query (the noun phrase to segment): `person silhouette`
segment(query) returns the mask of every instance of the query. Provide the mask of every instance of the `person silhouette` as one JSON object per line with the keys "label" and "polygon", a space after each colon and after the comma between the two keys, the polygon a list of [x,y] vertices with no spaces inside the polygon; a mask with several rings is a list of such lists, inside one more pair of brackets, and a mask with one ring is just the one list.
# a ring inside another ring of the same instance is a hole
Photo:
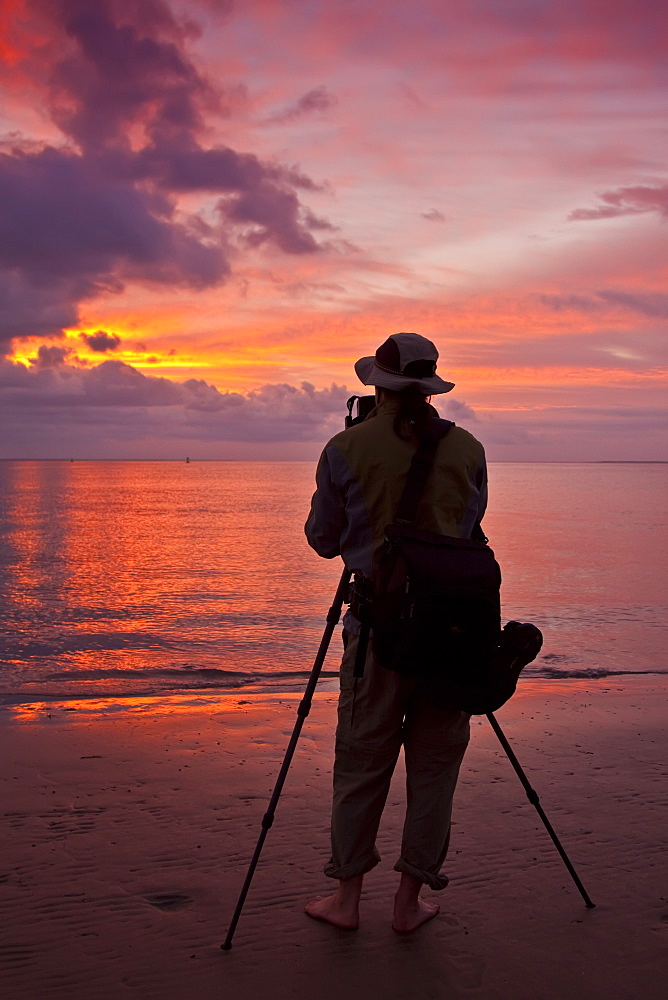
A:
{"label": "person silhouette", "polygon": [[[345,614],[336,737],[331,828],[332,853],[324,874],[339,881],[335,893],[311,900],[304,909],[309,916],[346,929],[357,929],[363,878],[380,860],[375,840],[400,748],[404,747],[407,799],[400,856],[394,867],[401,876],[394,900],[393,929],[400,933],[411,932],[438,914],[439,905],[420,897],[423,884],[440,891],[449,881],[441,871],[449,846],[452,802],[460,767],[469,739],[469,714],[434,704],[420,679],[387,670],[377,662],[369,643],[362,677],[354,676],[360,625],[350,609]],[[413,455],[430,419],[438,414],[428,401],[432,395],[449,392],[455,385],[436,376],[437,349],[431,341],[416,333],[403,332],[391,335],[372,356],[360,359],[354,366],[361,383],[375,386],[376,405],[365,420],[334,436],[324,448],[316,472],[316,487],[305,529],[308,543],[324,559],[341,556],[349,572],[372,580],[387,526],[395,516]],[[453,426],[438,447],[416,519],[417,527],[457,537],[469,537],[485,512],[487,500],[486,461],[483,446],[466,430]]]}

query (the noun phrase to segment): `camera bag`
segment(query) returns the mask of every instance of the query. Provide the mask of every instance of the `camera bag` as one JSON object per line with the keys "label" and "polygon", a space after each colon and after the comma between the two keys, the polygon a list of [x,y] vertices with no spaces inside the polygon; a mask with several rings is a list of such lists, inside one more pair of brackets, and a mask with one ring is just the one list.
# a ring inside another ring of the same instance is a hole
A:
{"label": "camera bag", "polygon": [[374,577],[371,601],[362,619],[362,633],[370,631],[374,655],[385,668],[423,679],[423,685],[437,704],[452,705],[472,714],[485,714],[498,708],[513,695],[521,668],[538,654],[543,637],[533,625],[510,622],[502,631],[500,621],[500,568],[479,524],[475,526],[473,538],[464,539],[419,529],[413,524],[439,442],[453,426],[450,421],[434,420],[414,455],[395,520],[386,527],[385,540]]}

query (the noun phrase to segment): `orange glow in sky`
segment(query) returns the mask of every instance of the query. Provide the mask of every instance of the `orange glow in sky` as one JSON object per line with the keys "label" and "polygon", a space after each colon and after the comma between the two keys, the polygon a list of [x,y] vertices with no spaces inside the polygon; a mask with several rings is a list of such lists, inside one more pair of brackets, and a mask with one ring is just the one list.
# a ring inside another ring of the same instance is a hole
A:
{"label": "orange glow in sky", "polygon": [[[3,1],[0,82],[6,99],[0,112],[0,202],[4,205],[0,270],[5,364],[0,401],[8,412],[0,457],[156,457],[154,423],[176,444],[189,440],[201,457],[234,457],[239,422],[222,420],[198,438],[190,410],[225,408],[218,395],[241,394],[254,457],[305,457],[305,443],[293,433],[307,395],[313,406],[311,452],[315,457],[348,393],[362,391],[351,366],[393,332],[412,329],[434,339],[441,353],[439,372],[457,383],[451,398],[440,400],[444,414],[469,423],[494,460],[668,458],[665,426],[667,279],[665,221],[668,208],[665,137],[665,11],[650,1],[615,0],[604,9],[594,0],[557,8],[521,0],[504,6],[421,0],[412,5],[363,0],[351,10],[315,3],[308,20],[296,1],[274,6],[254,0],[219,14],[207,0],[194,0],[188,14],[203,30],[187,30],[171,0],[143,12],[127,2],[97,6],[87,22],[68,18],[74,0],[53,4]],[[563,409],[578,411],[582,432],[565,447]],[[278,387],[284,396],[280,448],[270,402]],[[100,403],[95,444],[84,432],[98,397]],[[152,67],[139,57],[146,43],[154,48]],[[522,414],[544,411],[540,429]]]}

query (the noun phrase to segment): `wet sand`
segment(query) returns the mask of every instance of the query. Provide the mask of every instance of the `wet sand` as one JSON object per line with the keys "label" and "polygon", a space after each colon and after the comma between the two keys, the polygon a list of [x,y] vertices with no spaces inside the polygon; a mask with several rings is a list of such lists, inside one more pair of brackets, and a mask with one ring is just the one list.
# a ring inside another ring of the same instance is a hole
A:
{"label": "wet sand", "polygon": [[220,949],[288,740],[300,696],[227,695],[207,705],[185,707],[176,700],[99,711],[83,702],[2,710],[0,726],[2,840],[0,858],[0,979],[5,1000],[173,998],[244,1000],[294,997],[483,1000],[641,1000],[663,997],[668,910],[665,850],[665,739],[661,739],[666,680],[658,676],[604,681],[529,682],[497,716],[597,908],[587,910],[486,720],[476,719],[457,794],[447,890],[424,895],[441,903],[442,913],[413,935],[398,937],[390,928],[395,862],[403,817],[402,770],[396,774],[378,841],[383,861],[366,879],[360,931],[341,932],[303,916],[303,903],[332,886],[321,873],[327,854],[335,695],[317,692],[230,953]]}

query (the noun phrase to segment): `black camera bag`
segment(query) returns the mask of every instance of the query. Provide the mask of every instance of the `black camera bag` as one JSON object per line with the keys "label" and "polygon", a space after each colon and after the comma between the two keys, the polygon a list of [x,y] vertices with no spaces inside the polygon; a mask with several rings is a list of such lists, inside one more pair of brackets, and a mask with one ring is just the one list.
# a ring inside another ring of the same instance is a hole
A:
{"label": "black camera bag", "polygon": [[428,436],[421,441],[412,462],[396,520],[386,527],[386,537],[374,577],[372,597],[362,632],[370,626],[374,655],[385,668],[410,676],[420,677],[436,704],[453,705],[474,715],[495,711],[513,695],[521,668],[538,654],[543,637],[533,625],[510,623],[501,631],[500,616],[501,570],[478,523],[474,531],[475,538],[463,539],[421,530],[413,525],[417,510],[439,441],[453,425],[448,421],[434,420]]}

